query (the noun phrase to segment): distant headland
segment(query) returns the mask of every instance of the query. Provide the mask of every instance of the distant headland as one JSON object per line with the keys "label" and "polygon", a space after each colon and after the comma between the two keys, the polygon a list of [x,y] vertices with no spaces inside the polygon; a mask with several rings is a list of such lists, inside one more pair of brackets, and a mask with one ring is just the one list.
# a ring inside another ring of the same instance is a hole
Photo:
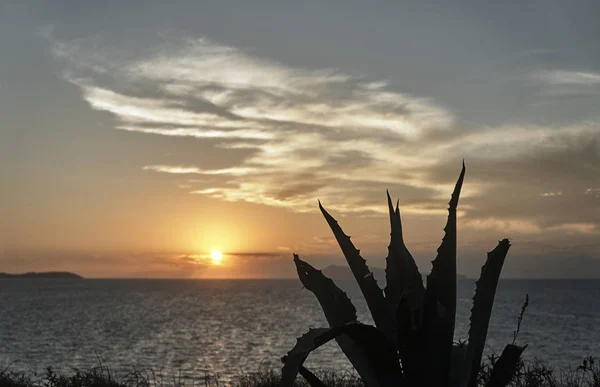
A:
{"label": "distant headland", "polygon": [[19,274],[14,274],[4,273],[0,272],[0,279],[83,279],[83,277],[74,273],[68,272],[31,272]]}

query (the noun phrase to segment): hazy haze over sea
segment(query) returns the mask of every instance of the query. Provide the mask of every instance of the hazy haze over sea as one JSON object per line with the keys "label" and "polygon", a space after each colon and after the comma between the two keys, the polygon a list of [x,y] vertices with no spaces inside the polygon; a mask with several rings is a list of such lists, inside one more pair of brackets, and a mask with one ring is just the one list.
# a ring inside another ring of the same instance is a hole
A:
{"label": "hazy haze over sea", "polygon": [[[202,378],[205,370],[217,372],[225,379],[242,371],[254,371],[261,367],[280,367],[279,358],[292,348],[296,338],[310,327],[327,326],[322,312],[313,294],[303,288],[298,280],[94,280],[72,281],[42,280],[0,280],[0,368],[10,367],[14,370],[41,371],[48,366],[65,370],[75,367],[88,367],[98,365],[98,359],[118,372],[151,367],[169,374],[180,372],[186,377]],[[518,342],[530,344],[525,353],[527,358],[536,357],[557,366],[576,365],[587,355],[599,355],[600,331],[600,280],[502,280],[499,285],[488,338],[489,350],[500,352],[505,344],[511,341],[517,318],[526,293],[530,295],[530,305],[525,316]],[[312,368],[351,368],[335,344],[328,344],[310,356],[306,364]],[[456,338],[466,338],[468,319],[474,287],[473,280],[459,281],[459,296]],[[371,322],[364,300],[351,280],[339,284],[345,288],[356,307],[361,321]]]}

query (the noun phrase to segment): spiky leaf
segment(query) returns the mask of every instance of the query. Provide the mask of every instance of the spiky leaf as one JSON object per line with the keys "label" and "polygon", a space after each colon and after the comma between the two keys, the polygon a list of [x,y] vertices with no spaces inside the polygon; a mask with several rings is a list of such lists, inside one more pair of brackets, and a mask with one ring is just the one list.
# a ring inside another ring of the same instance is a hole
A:
{"label": "spiky leaf", "polygon": [[344,291],[343,291],[329,278],[309,264],[301,259],[297,254],[294,254],[294,261],[299,278],[305,288],[315,294],[324,312],[326,319],[331,327],[345,324],[357,320],[356,309]]}
{"label": "spiky leaf", "polygon": [[304,366],[300,366],[299,371],[299,372],[311,387],[327,387],[320,379]]}
{"label": "spiky leaf", "polygon": [[319,201],[319,207],[331,229],[363,294],[376,326],[382,331],[391,342],[395,342],[396,338],[393,332],[391,314],[387,307],[383,293],[372,273],[368,267],[365,259],[361,257],[360,252],[351,241],[349,236],[345,234],[337,222],[323,207]]}
{"label": "spiky leaf", "polygon": [[390,242],[388,248],[388,255],[386,259],[386,281],[385,296],[388,307],[392,313],[392,329],[397,340],[396,345],[402,359],[404,372],[411,373],[413,367],[410,354],[414,352],[414,345],[418,339],[418,333],[421,327],[421,307],[424,291],[422,277],[414,260],[403,240],[402,225],[399,208],[399,201],[394,208],[388,191],[387,198],[390,222]]}
{"label": "spiky leaf", "polygon": [[291,387],[302,364],[312,351],[340,335],[347,335],[361,349],[365,364],[367,364],[370,371],[368,377],[363,379],[367,385],[376,387],[402,384],[401,370],[394,350],[385,336],[376,327],[357,323],[353,323],[332,328],[324,328],[312,329],[298,339],[296,344],[292,350],[288,352],[285,364],[282,370],[282,387]]}
{"label": "spiky leaf", "polygon": [[479,279],[476,283],[476,290],[471,311],[469,335],[469,341],[462,386],[468,383],[469,387],[477,387],[477,378],[486,339],[494,300],[498,282],[503,265],[511,243],[506,238],[498,243],[497,247],[487,254],[487,259],[481,270],[481,274]]}
{"label": "spiky leaf", "polygon": [[495,363],[487,385],[487,387],[504,387],[508,385],[516,373],[521,356],[527,345],[521,347],[513,344],[507,344],[501,355]]}
{"label": "spiky leaf", "polygon": [[[294,260],[300,280],[304,286],[316,296],[324,312],[326,318],[330,327],[340,326],[357,320],[356,310],[352,303],[345,293],[329,278],[309,264],[301,259],[298,255],[294,254]],[[334,338],[346,356],[363,379],[369,379],[371,371],[364,359],[363,353],[353,340],[346,335],[341,335]]]}
{"label": "spiky leaf", "polygon": [[390,196],[388,191],[387,197],[390,221],[390,243],[388,247],[388,255],[386,259],[386,281],[385,296],[389,306],[392,311],[396,311],[400,300],[403,296],[406,297],[408,291],[412,293],[419,299],[423,296],[424,290],[422,278],[414,259],[407,248],[403,239],[402,225],[398,204],[394,210]]}
{"label": "spiky leaf", "polygon": [[462,374],[461,373],[464,368],[464,365],[467,353],[467,345],[464,343],[454,344],[452,348],[451,362],[451,366],[449,376],[449,386],[459,386],[461,381]]}
{"label": "spiky leaf", "polygon": [[424,303],[424,336],[425,344],[424,363],[433,366],[426,375],[430,379],[428,384],[442,387],[448,385],[448,377],[450,366],[456,311],[456,254],[457,238],[456,217],[457,207],[466,169],[463,161],[462,169],[449,203],[447,224],[444,229],[445,233],[436,257],[432,262],[433,266],[431,273],[427,278],[427,286]]}
{"label": "spiky leaf", "polygon": [[292,386],[300,367],[304,362],[310,353],[317,348],[335,337],[331,335],[325,337],[331,330],[331,328],[319,328],[315,329],[311,329],[306,333],[297,339],[296,345],[292,349],[284,358],[285,360],[282,372],[281,387]]}
{"label": "spiky leaf", "polygon": [[421,379],[422,371],[420,367],[420,360],[418,356],[422,350],[421,325],[422,311],[420,301],[413,291],[407,290],[402,296],[397,307],[396,318],[397,347],[399,355],[402,361],[403,373],[409,385],[415,385],[417,381]]}
{"label": "spiky leaf", "polygon": [[[327,387],[317,376],[305,367],[302,364],[299,368],[299,372],[304,378],[306,380],[310,387]],[[285,364],[287,360],[287,356],[281,357],[281,361]]]}

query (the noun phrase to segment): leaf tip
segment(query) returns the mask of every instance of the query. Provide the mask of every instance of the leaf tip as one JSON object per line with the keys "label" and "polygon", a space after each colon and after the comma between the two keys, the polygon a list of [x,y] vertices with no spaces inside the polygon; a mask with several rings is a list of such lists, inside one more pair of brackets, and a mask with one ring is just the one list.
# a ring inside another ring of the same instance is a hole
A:
{"label": "leaf tip", "polygon": [[463,183],[466,170],[466,168],[463,159],[463,163],[462,167],[461,172],[457,181],[449,203],[451,209],[456,210],[458,203]]}
{"label": "leaf tip", "polygon": [[320,199],[318,202],[319,208],[323,215],[326,217],[329,215],[325,209],[320,201]]}

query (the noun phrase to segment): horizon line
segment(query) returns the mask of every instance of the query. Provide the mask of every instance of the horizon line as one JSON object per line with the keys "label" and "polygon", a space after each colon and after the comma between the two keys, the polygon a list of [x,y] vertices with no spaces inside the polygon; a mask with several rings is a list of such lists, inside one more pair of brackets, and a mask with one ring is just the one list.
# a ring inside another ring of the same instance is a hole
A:
{"label": "horizon line", "polygon": [[[209,277],[205,278],[173,277],[87,277],[79,276],[82,278],[24,278],[24,279],[61,281],[92,280],[187,280],[191,281],[204,280],[238,280],[242,281],[247,280],[298,280],[298,277],[248,277],[244,278],[240,277]],[[500,278],[500,280],[516,280],[523,281],[530,280],[534,281],[543,280],[600,280],[600,276],[596,277],[512,277]],[[459,281],[472,280],[477,280],[477,278],[463,276],[465,277],[459,279]],[[331,280],[350,281],[355,278],[339,279],[333,279]],[[16,280],[13,278],[0,278],[0,280]]]}

